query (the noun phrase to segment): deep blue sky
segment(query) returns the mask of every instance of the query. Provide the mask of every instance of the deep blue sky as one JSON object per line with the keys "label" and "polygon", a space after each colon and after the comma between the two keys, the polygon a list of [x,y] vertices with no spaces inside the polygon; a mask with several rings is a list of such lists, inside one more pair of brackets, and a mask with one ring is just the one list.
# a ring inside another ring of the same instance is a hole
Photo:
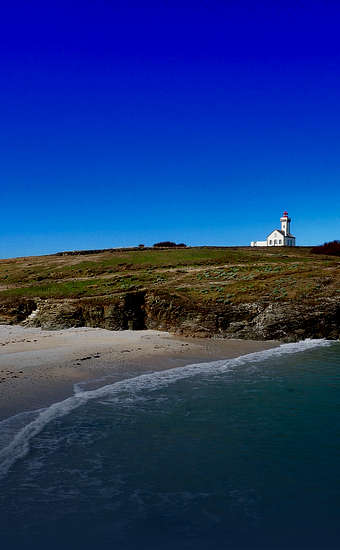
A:
{"label": "deep blue sky", "polygon": [[1,184],[0,257],[45,253],[61,250],[149,244],[166,239],[195,244],[247,245],[251,240],[264,238],[277,224],[284,208],[292,215],[292,230],[301,246],[340,238],[340,54],[339,38],[340,4],[336,2],[194,2],[190,4],[171,2],[146,3],[142,9],[130,2],[97,1],[13,2],[1,7],[0,28],[0,178]]}

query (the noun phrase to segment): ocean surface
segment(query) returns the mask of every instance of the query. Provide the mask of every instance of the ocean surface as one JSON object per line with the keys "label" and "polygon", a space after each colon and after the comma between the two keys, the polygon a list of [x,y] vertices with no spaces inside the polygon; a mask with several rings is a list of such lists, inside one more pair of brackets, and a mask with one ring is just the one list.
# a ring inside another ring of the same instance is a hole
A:
{"label": "ocean surface", "polygon": [[76,386],[75,395],[46,409],[18,415],[0,423],[0,542],[2,550],[33,549],[120,549],[158,550],[245,549],[340,549],[340,343],[310,340],[233,359],[195,365],[133,377],[119,382],[101,381],[95,389],[85,384]]}

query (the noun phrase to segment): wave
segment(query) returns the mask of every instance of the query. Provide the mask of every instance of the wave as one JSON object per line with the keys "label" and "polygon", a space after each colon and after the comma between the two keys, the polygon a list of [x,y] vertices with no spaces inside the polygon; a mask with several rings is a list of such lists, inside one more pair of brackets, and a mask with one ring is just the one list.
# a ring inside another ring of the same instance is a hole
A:
{"label": "wave", "polygon": [[0,433],[4,434],[4,438],[0,438],[5,445],[0,452],[0,478],[3,478],[17,461],[28,454],[30,446],[30,441],[44,429],[51,421],[64,416],[91,400],[102,398],[113,397],[119,393],[128,392],[129,397],[146,389],[150,391],[165,387],[180,380],[203,374],[221,374],[226,371],[246,364],[262,362],[271,359],[280,357],[284,355],[299,353],[319,347],[328,346],[335,342],[322,339],[308,339],[300,342],[284,344],[277,347],[259,352],[255,352],[230,359],[201,363],[140,375],[136,377],[122,380],[93,390],[83,391],[79,385],[75,387],[75,394],[65,400],[53,404],[45,409],[20,414],[0,422]]}

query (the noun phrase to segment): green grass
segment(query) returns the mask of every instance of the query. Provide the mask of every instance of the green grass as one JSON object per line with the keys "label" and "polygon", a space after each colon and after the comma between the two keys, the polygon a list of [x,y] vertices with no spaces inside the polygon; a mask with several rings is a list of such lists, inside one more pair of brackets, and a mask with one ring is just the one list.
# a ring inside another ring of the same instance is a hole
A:
{"label": "green grass", "polygon": [[316,300],[323,296],[339,296],[340,278],[340,263],[338,258],[311,255],[309,248],[278,249],[223,248],[196,248],[170,250],[114,251],[78,256],[53,256],[22,258],[0,261],[0,301],[9,297],[46,298],[73,298],[93,296],[113,296],[119,293],[143,289],[154,292],[164,291],[187,300],[200,301],[215,301],[219,303],[238,303],[262,300]]}
{"label": "green grass", "polygon": [[46,285],[41,285],[26,287],[20,287],[0,292],[0,298],[15,297],[27,297],[31,298],[35,297],[44,298],[60,298],[77,297],[79,296],[96,294],[95,290],[100,281],[92,280],[94,281],[72,281],[64,283],[53,283]]}

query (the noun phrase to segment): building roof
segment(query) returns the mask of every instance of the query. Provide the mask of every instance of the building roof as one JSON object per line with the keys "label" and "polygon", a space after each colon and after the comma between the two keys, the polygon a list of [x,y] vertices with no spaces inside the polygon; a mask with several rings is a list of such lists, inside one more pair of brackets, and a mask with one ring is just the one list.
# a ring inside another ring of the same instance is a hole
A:
{"label": "building roof", "polygon": [[269,234],[268,234],[267,238],[271,236],[275,231],[279,233],[284,237],[292,238],[296,239],[295,238],[293,235],[289,234],[285,235],[283,231],[279,229],[275,229]]}
{"label": "building roof", "polygon": [[282,235],[283,236],[285,236],[284,232],[279,229],[275,229],[269,234],[268,234],[267,238],[271,235],[276,231]]}

